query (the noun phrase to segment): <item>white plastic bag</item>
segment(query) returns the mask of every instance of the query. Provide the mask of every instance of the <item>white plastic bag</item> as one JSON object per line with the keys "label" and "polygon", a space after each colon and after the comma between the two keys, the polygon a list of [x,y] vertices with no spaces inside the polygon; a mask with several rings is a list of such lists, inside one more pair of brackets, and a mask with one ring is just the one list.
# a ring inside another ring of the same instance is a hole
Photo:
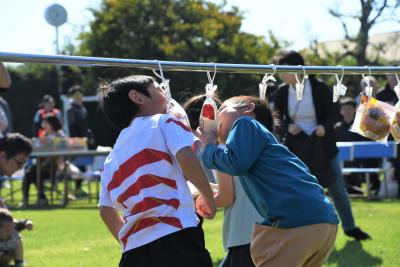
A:
{"label": "white plastic bag", "polygon": [[207,133],[211,134],[216,135],[218,124],[218,108],[213,98],[214,94],[217,89],[217,85],[214,85],[213,82],[215,76],[211,79],[210,75],[207,73],[209,77],[209,83],[205,86],[206,92],[206,98],[203,104],[199,120],[199,124],[202,129]]}

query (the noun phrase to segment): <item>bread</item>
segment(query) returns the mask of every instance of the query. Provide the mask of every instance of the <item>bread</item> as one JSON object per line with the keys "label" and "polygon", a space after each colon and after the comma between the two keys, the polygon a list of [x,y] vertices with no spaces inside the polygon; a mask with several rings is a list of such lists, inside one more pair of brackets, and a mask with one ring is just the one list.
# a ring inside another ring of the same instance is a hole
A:
{"label": "bread", "polygon": [[399,110],[396,114],[396,115],[391,126],[391,128],[390,130],[393,137],[396,141],[400,141],[400,112]]}
{"label": "bread", "polygon": [[373,140],[380,140],[384,139],[389,134],[390,128],[390,121],[384,110],[380,107],[369,102],[363,105],[366,105],[366,110],[362,113],[360,123],[360,129],[364,136]]}

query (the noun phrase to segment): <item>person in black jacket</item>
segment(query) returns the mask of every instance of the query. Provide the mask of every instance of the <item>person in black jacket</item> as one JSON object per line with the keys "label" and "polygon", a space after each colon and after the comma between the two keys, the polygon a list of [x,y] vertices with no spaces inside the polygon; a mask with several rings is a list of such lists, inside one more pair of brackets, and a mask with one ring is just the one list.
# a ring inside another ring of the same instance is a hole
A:
{"label": "person in black jacket", "polygon": [[[67,114],[69,134],[69,137],[88,137],[87,111],[83,104],[83,93],[82,88],[78,85],[74,85],[67,91],[72,100],[71,107],[68,109]],[[75,181],[76,189],[75,187],[76,196],[84,196],[88,194],[82,190],[82,184],[83,180],[79,179]],[[86,171],[86,166],[77,166],[82,172]]]}
{"label": "person in black jacket", "polygon": [[[356,226],[352,212],[350,203],[343,179],[336,143],[336,140],[333,126],[340,120],[339,106],[332,101],[333,95],[331,89],[326,85],[312,76],[305,77],[303,99],[297,102],[295,88],[296,80],[294,74],[280,74],[279,76],[284,83],[278,89],[274,98],[274,105],[277,112],[283,125],[283,138],[282,140],[291,151],[296,154],[294,150],[299,151],[295,146],[302,144],[301,140],[305,140],[309,136],[315,134],[321,141],[326,157],[330,159],[330,165],[336,176],[336,181],[332,183],[328,186],[328,190],[333,199],[337,211],[342,222],[342,226],[346,235],[359,240],[370,239],[369,235]],[[294,51],[289,51],[280,53],[278,61],[278,65],[304,65],[304,59],[300,54]],[[302,159],[302,155],[296,155]],[[300,81],[303,77],[299,75]]]}
{"label": "person in black jacket", "polygon": [[[351,142],[366,141],[370,141],[370,140],[356,133],[350,131],[351,128],[354,121],[356,110],[356,102],[350,97],[344,97],[339,100],[340,108],[340,113],[343,119],[337,123],[336,123],[334,127],[337,142]],[[349,184],[348,191],[349,193],[358,194],[362,192],[353,188],[353,186],[360,187],[362,182],[366,179],[364,179],[364,174],[358,173],[353,173],[344,177],[348,186]],[[376,159],[360,159],[349,162],[344,162],[344,167],[373,168],[377,168],[381,164],[380,160]],[[380,185],[379,178],[377,174],[372,174],[370,175],[372,187],[370,189],[375,191],[377,193]]]}

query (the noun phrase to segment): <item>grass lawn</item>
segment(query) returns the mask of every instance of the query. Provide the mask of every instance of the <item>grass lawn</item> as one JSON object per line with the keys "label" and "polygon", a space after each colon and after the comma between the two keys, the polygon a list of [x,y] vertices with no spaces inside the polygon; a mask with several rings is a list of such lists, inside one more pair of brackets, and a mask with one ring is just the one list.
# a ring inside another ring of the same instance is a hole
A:
{"label": "grass lawn", "polygon": [[[34,221],[35,226],[33,232],[23,231],[22,234],[24,239],[26,267],[101,267],[118,266],[120,255],[120,247],[107,231],[98,214],[98,210],[94,204],[87,204],[86,200],[72,202],[67,208],[58,208],[34,210],[12,210],[15,218],[29,218]],[[400,201],[367,202],[356,199],[353,203],[353,210],[357,219],[357,224],[371,234],[373,240],[360,243],[351,240],[343,235],[342,231],[339,231],[334,250],[328,261],[324,266],[352,267],[385,266],[400,266],[400,260],[397,254],[400,250]],[[212,256],[214,264],[218,266],[224,256],[221,238],[221,225],[224,212],[220,211],[214,220],[205,222],[204,226],[207,246]]]}

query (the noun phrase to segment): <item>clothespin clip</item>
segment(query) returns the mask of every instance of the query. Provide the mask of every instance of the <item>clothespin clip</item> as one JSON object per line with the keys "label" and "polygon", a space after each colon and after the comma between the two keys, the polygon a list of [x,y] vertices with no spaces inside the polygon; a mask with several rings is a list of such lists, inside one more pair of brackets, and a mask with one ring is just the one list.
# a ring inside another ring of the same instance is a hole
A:
{"label": "clothespin clip", "polygon": [[362,74],[363,80],[364,78],[367,84],[367,86],[365,88],[365,92],[368,97],[372,97],[373,89],[373,88],[370,83],[371,79],[371,68],[369,66],[365,66],[368,68],[369,73],[368,77],[365,77],[364,74]]}
{"label": "clothespin clip", "polygon": [[344,75],[344,69],[343,67],[339,65],[338,67],[342,67],[342,73],[340,78],[339,80],[338,74],[335,74],[335,77],[337,82],[335,86],[333,88],[333,101],[335,104],[340,96],[344,96],[346,92],[347,88],[346,86],[342,84],[342,82]]}
{"label": "clothespin clip", "polygon": [[265,100],[266,93],[268,85],[268,81],[272,81],[276,82],[276,80],[274,76],[276,72],[276,66],[273,64],[271,64],[271,65],[273,69],[273,73],[271,74],[266,73],[263,78],[261,83],[259,83],[259,92],[260,98],[261,100]]}
{"label": "clothespin clip", "polygon": [[217,70],[215,62],[214,65],[214,71],[212,79],[211,76],[209,72],[207,70],[207,75],[209,83],[205,85],[206,95],[213,97],[215,92],[217,89],[217,85],[214,85],[214,81],[216,74]]}

